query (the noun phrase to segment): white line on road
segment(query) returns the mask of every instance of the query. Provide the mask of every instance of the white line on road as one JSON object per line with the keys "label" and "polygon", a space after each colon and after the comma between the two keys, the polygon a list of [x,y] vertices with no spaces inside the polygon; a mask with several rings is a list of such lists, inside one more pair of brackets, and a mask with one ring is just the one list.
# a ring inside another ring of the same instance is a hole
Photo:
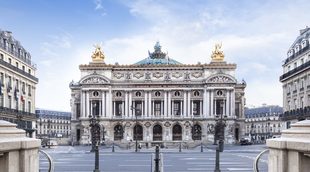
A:
{"label": "white line on road", "polygon": [[254,169],[250,168],[226,168],[230,171],[251,171]]}

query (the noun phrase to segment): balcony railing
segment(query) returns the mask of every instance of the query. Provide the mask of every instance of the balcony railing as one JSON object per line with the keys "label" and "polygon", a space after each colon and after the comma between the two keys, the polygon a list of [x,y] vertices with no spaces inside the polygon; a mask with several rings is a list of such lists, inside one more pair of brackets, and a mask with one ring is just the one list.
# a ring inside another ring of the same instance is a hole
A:
{"label": "balcony railing", "polygon": [[20,73],[20,74],[32,79],[37,82],[38,82],[38,78],[37,78],[34,76],[16,67],[11,64],[8,63],[3,60],[0,59],[0,64],[5,66],[6,67],[10,68],[10,69],[15,71],[19,73]]}
{"label": "balcony railing", "polygon": [[294,75],[310,67],[310,61],[309,61],[305,63],[290,71],[289,71],[281,76],[280,77],[280,81],[282,81],[292,76],[293,75]]}
{"label": "balcony railing", "polygon": [[14,109],[12,109],[4,107],[0,107],[0,114],[5,114],[14,115],[18,115],[30,117],[36,118],[36,115],[33,113],[22,111]]}
{"label": "balcony railing", "polygon": [[308,117],[310,117],[310,106],[307,106],[307,107],[295,109],[293,110],[287,111],[280,115],[280,119],[283,120],[290,120],[297,119],[299,120],[304,119]]}

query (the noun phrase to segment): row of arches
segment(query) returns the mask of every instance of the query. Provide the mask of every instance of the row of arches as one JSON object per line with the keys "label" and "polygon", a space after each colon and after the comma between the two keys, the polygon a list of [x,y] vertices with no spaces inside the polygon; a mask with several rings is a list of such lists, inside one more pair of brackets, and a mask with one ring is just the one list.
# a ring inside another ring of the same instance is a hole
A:
{"label": "row of arches", "polygon": [[[175,124],[172,128],[172,140],[174,141],[178,141],[183,139],[182,136],[183,131],[182,127],[178,124]],[[154,125],[152,130],[153,132],[153,141],[162,141],[163,139],[163,130],[161,125],[157,124],[158,125]],[[143,140],[143,127],[139,124],[138,124],[134,126],[133,131],[133,139],[136,140]],[[192,139],[195,140],[201,140],[202,133],[202,129],[200,125],[198,124],[194,124],[196,125],[192,126]],[[116,125],[114,128],[114,140],[122,140],[123,138],[123,136],[124,130],[122,125]]]}

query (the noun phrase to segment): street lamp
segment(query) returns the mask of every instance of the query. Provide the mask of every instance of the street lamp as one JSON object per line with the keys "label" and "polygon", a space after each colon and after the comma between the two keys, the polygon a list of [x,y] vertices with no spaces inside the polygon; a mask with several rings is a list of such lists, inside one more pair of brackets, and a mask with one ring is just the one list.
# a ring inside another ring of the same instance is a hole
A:
{"label": "street lamp", "polygon": [[40,137],[39,137],[41,140],[42,136],[42,117],[40,117],[40,124],[39,122],[40,128]]}
{"label": "street lamp", "polygon": [[224,145],[224,139],[225,129],[227,117],[228,116],[224,115],[224,118],[222,113],[219,114],[221,115],[216,115],[215,121],[216,119],[215,136],[216,134],[219,141],[218,147],[217,145],[216,150],[216,155],[215,168],[214,172],[220,172],[220,152],[223,152]]}
{"label": "street lamp", "polygon": [[137,116],[140,115],[140,111],[141,112],[139,108],[136,108],[132,106],[131,107],[132,112],[134,109],[135,111],[135,132],[134,130],[135,134],[134,132],[135,138],[135,152],[138,152],[138,147],[137,132],[137,128],[138,130],[137,123]]}
{"label": "street lamp", "polygon": [[95,151],[95,170],[94,168],[93,172],[100,172],[99,167],[99,149],[100,133],[100,128],[99,121],[97,117],[98,116],[92,115],[94,116],[89,115],[90,124],[91,130],[92,148],[91,152]]}

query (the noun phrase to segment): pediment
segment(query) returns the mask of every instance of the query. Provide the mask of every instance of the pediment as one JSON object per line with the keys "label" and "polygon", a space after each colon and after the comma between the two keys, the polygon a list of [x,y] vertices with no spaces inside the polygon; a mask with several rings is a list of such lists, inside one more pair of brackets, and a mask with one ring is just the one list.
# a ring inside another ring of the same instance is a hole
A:
{"label": "pediment", "polygon": [[221,74],[222,75],[216,75],[210,76],[210,77],[206,79],[206,83],[237,83],[236,79],[233,77],[229,75],[225,75]]}
{"label": "pediment", "polygon": [[103,76],[99,75],[91,75],[87,76],[83,78],[80,80],[80,84],[108,84],[111,82],[108,79]]}

